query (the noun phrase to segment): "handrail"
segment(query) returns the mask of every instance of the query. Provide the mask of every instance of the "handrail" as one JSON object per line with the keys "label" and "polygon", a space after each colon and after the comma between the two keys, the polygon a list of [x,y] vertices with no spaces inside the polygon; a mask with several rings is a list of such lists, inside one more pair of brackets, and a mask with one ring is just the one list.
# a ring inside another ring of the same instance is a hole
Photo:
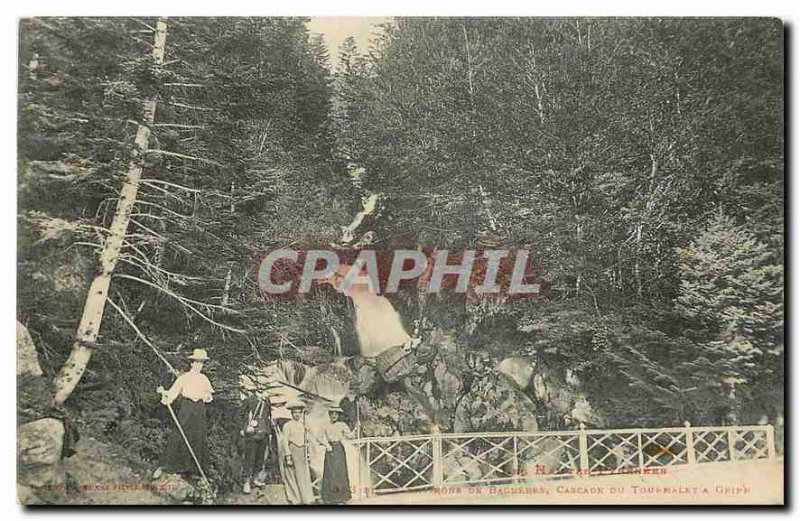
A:
{"label": "handrail", "polygon": [[[709,426],[650,428],[604,429],[588,429],[565,431],[539,431],[535,432],[523,431],[493,432],[474,432],[444,433],[440,435],[443,439],[450,438],[477,437],[507,437],[511,436],[526,437],[569,436],[583,432],[588,435],[605,434],[615,434],[645,432],[684,432],[688,430],[692,432],[706,432],[710,430],[725,430],[746,431],[765,430],[769,429],[771,425],[752,425],[750,426]],[[413,435],[406,435],[362,437],[349,441],[354,442],[363,442],[367,441],[374,442],[412,441],[432,438],[433,434],[415,434]]]}
{"label": "handrail", "polygon": [[437,428],[430,434],[401,435],[384,437],[363,437],[348,441],[359,454],[357,475],[353,481],[357,495],[429,489],[446,485],[518,482],[522,479],[531,479],[531,468],[542,478],[613,474],[674,466],[692,466],[701,464],[759,459],[772,459],[776,458],[774,428],[770,425],[728,426],[692,426],[687,423],[681,427],[611,429],[582,429],[569,431],[440,433]]}

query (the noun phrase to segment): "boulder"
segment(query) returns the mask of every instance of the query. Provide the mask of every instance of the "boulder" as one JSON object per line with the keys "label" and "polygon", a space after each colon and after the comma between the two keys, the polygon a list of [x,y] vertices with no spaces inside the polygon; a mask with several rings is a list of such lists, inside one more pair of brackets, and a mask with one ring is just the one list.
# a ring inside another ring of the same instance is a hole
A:
{"label": "boulder", "polygon": [[26,423],[18,427],[17,432],[18,445],[17,450],[18,472],[18,484],[34,487],[49,487],[57,485],[63,477],[59,465],[61,458],[64,436],[64,426],[61,421],[51,418],[45,418]]}
{"label": "boulder", "polygon": [[524,357],[508,357],[501,361],[496,368],[498,372],[507,376],[521,389],[526,388],[534,374],[534,369],[535,365],[531,360]]}
{"label": "boulder", "polygon": [[38,359],[36,349],[28,329],[21,323],[17,321],[16,326],[17,362],[17,376],[23,376],[27,375],[34,376],[40,376],[43,374]]}
{"label": "boulder", "polygon": [[22,505],[30,505],[39,504],[39,500],[32,488],[18,483],[17,486],[17,494],[18,502]]}

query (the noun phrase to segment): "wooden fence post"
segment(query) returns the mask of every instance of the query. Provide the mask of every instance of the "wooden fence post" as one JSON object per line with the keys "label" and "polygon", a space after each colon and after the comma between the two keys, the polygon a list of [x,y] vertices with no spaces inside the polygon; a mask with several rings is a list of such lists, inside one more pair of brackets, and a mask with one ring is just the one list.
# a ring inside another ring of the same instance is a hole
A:
{"label": "wooden fence post", "polygon": [[[363,470],[362,459],[363,461],[362,445],[353,443],[354,451],[357,457],[356,466],[356,474],[354,482],[351,482],[352,495],[354,499],[360,499],[364,497],[363,492]],[[357,439],[352,441],[357,442]]]}
{"label": "wooden fence post", "polygon": [[640,474],[644,474],[644,456],[642,440],[642,429],[637,429],[637,439],[638,461]]}
{"label": "wooden fence post", "polygon": [[687,460],[687,465],[696,465],[696,457],[695,450],[694,446],[693,433],[691,429],[691,424],[688,420],[684,422],[685,432],[685,436]]}
{"label": "wooden fence post", "polygon": [[727,430],[727,438],[729,453],[729,460],[732,462],[736,460],[736,455],[735,440],[736,442],[735,428],[730,426]]}
{"label": "wooden fence post", "polygon": [[517,437],[515,434],[512,438],[513,442],[513,451],[512,468],[512,472],[513,482],[517,484],[520,480],[519,467],[518,448],[518,444]]}
{"label": "wooden fence post", "polygon": [[437,423],[432,426],[432,444],[433,466],[433,487],[437,488],[441,487],[444,481],[443,477],[442,454],[442,441],[440,429]]}
{"label": "wooden fence post", "polygon": [[366,444],[366,483],[363,484],[363,488],[362,492],[365,498],[372,495],[371,480],[371,462],[370,441],[367,439]]}
{"label": "wooden fence post", "polygon": [[580,475],[589,475],[589,462],[588,447],[587,438],[585,430],[585,424],[581,422],[579,433],[580,467]]}
{"label": "wooden fence post", "polygon": [[766,440],[768,456],[769,459],[775,459],[776,457],[775,439],[774,432],[774,426],[770,424],[766,424]]}

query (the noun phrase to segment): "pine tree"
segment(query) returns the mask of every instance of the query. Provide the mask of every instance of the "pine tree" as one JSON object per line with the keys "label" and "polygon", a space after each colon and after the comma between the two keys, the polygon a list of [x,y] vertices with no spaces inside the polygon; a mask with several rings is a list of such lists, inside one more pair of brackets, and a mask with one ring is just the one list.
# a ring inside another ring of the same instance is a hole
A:
{"label": "pine tree", "polygon": [[680,291],[675,303],[679,312],[705,333],[710,332],[727,344],[732,351],[747,353],[761,353],[774,350],[781,341],[783,318],[783,266],[774,263],[774,253],[743,226],[737,226],[732,218],[719,214],[710,221],[707,228],[687,247],[679,250],[681,278]]}
{"label": "pine tree", "polygon": [[[778,414],[783,378],[783,267],[775,262],[775,252],[761,242],[744,226],[737,226],[733,219],[719,213],[708,224],[707,228],[686,248],[679,250],[681,275],[680,293],[676,301],[676,308],[687,321],[689,328],[687,335],[696,340],[702,348],[698,351],[713,360],[724,360],[728,365],[727,370],[708,376],[716,381],[726,383],[729,395],[737,399],[731,406],[731,417],[738,420],[741,412],[751,408],[756,416]],[[737,393],[737,385],[743,388]]]}

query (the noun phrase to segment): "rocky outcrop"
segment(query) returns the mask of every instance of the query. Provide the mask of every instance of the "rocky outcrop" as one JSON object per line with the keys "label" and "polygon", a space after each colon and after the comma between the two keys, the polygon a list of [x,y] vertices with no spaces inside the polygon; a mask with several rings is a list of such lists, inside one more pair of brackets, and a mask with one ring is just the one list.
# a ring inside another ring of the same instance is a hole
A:
{"label": "rocky outcrop", "polygon": [[34,343],[28,330],[22,323],[16,322],[16,343],[17,351],[16,355],[17,365],[17,376],[42,376],[42,371],[38,359]]}
{"label": "rocky outcrop", "polygon": [[64,483],[64,473],[61,467],[65,430],[64,424],[59,418],[45,417],[35,417],[49,406],[43,402],[52,399],[43,392],[46,387],[42,370],[40,366],[33,341],[26,327],[17,321],[17,374],[19,403],[18,408],[18,418],[24,418],[18,423],[17,434],[17,470],[18,498],[21,504],[38,504],[52,501],[54,497],[63,491]]}
{"label": "rocky outcrop", "polygon": [[60,478],[60,463],[63,446],[64,432],[64,427],[61,421],[51,418],[45,418],[21,425],[17,430],[18,442],[17,458],[18,464],[18,481],[22,484],[32,487],[44,487],[56,485]]}
{"label": "rocky outcrop", "polygon": [[[598,426],[604,425],[604,420],[597,410],[593,409],[588,399],[581,379],[570,369],[558,371],[531,357],[514,356],[503,359],[497,366],[497,372],[502,375],[518,389],[532,400],[545,407],[550,421],[539,427],[552,429],[576,429],[581,423]],[[556,423],[561,425],[551,425]]]}

